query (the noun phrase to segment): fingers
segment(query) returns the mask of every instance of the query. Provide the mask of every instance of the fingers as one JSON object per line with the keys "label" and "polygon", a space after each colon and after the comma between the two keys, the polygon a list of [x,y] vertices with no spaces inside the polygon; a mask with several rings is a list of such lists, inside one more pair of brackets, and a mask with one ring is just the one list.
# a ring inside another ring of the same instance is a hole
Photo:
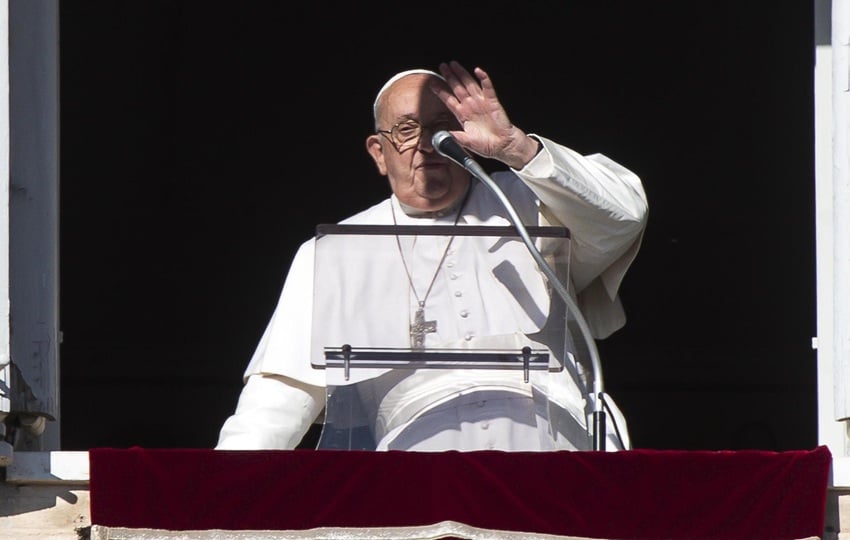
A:
{"label": "fingers", "polygon": [[495,92],[494,86],[490,77],[482,68],[476,67],[475,72],[476,76],[480,82],[480,85],[486,97],[491,98],[495,98],[496,93]]}
{"label": "fingers", "polygon": [[462,65],[455,61],[448,63],[442,63],[439,67],[441,73],[457,99],[462,101],[466,97],[473,96],[479,94],[481,90],[479,83]]}
{"label": "fingers", "polygon": [[457,61],[439,64],[439,69],[445,80],[451,92],[441,94],[445,97],[449,94],[455,98],[451,104],[458,105],[468,98],[482,98],[489,101],[497,101],[497,97],[492,80],[487,72],[479,67],[474,68],[474,76]]}
{"label": "fingers", "polygon": [[[441,83],[431,86],[433,90],[461,125],[461,129],[452,133],[460,143],[468,146],[474,150],[479,146],[494,147],[493,138],[499,136],[510,123],[496,95],[492,81],[488,73],[479,67],[474,68],[472,73],[455,61],[439,64],[439,71],[445,80],[445,84]],[[488,155],[485,150],[481,150],[482,155]]]}

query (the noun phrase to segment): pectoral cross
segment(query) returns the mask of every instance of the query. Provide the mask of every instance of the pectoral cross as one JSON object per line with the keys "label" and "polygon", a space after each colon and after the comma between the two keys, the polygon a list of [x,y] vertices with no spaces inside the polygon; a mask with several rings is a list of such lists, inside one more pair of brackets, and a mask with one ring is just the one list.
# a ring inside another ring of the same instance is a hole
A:
{"label": "pectoral cross", "polygon": [[432,333],[436,332],[437,324],[437,320],[426,321],[424,313],[424,303],[420,302],[419,308],[416,310],[414,320],[410,327],[410,331],[411,345],[413,349],[424,349],[425,333]]}

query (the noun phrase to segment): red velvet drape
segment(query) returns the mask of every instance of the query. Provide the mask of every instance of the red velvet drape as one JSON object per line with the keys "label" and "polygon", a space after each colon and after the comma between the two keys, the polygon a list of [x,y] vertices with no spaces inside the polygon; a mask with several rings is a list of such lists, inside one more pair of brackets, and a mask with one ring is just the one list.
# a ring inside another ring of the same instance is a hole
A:
{"label": "red velvet drape", "polygon": [[794,539],[822,535],[831,455],[825,446],[809,451],[663,451],[510,453],[494,451],[425,453],[312,450],[276,451],[219,451],[204,449],[91,449],[90,454],[90,488],[92,523],[103,526],[181,530],[228,529],[247,530],[300,530],[328,526],[373,527],[425,525],[450,520],[481,528],[620,539]]}

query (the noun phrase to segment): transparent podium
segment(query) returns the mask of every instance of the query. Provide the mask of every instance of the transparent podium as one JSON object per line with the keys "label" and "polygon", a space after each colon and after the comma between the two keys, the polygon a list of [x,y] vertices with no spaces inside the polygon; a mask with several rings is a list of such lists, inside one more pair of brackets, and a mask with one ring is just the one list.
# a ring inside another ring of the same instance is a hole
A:
{"label": "transparent podium", "polygon": [[[586,342],[577,328],[574,312],[553,290],[552,284],[513,227],[459,225],[449,226],[319,225],[316,236],[311,366],[326,371],[327,401],[318,449],[385,450],[396,448],[397,441],[409,439],[433,412],[461,404],[477,402],[487,407],[491,397],[523,398],[533,412],[533,428],[540,450],[592,450],[591,420],[595,397],[592,392],[594,375]],[[569,283],[570,255],[569,231],[561,227],[527,227],[528,237],[563,284]]]}

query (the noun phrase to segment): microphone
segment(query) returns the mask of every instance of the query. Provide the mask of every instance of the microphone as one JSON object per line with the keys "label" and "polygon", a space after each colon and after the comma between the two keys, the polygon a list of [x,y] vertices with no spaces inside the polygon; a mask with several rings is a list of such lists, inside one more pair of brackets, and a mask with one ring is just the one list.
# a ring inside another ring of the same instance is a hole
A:
{"label": "microphone", "polygon": [[442,130],[433,134],[431,143],[434,149],[441,155],[455,162],[467,170],[490,189],[503,205],[511,222],[515,227],[538,266],[549,279],[555,290],[565,303],[569,312],[573,313],[584,338],[591,358],[595,399],[593,418],[593,442],[594,450],[605,450],[606,437],[605,412],[602,401],[603,388],[601,363],[592,333],[583,316],[565,286],[534,244],[517,212],[504,192],[473,158],[460,145],[448,131]]}
{"label": "microphone", "polygon": [[477,175],[480,168],[466,150],[462,148],[453,136],[448,131],[442,130],[434,133],[432,137],[432,146],[436,149],[439,154],[450,159],[466,169]]}

